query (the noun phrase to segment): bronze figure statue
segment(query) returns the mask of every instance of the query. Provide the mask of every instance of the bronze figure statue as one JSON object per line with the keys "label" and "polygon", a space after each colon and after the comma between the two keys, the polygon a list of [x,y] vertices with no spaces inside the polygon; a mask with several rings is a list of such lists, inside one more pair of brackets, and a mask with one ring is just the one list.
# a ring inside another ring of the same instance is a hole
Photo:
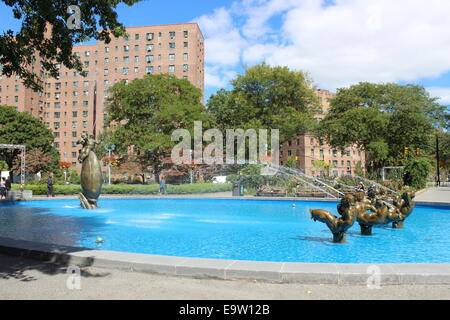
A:
{"label": "bronze figure statue", "polygon": [[372,235],[372,226],[376,225],[392,223],[392,228],[402,228],[404,221],[411,213],[414,207],[414,203],[413,199],[415,196],[414,192],[404,192],[401,197],[395,197],[392,204],[384,199],[385,193],[381,190],[370,188],[367,195],[363,192],[357,192],[345,195],[337,206],[337,210],[341,217],[337,217],[327,210],[317,209],[310,209],[311,219],[325,223],[333,235],[333,242],[340,243],[345,242],[345,232],[354,224],[355,220],[359,223],[362,235]]}
{"label": "bronze figure statue", "polygon": [[86,209],[94,209],[98,207],[97,203],[101,190],[103,180],[100,163],[96,155],[93,151],[97,142],[90,136],[83,134],[78,143],[83,146],[79,153],[78,161],[82,163],[81,176],[81,183],[82,191],[79,195],[81,206]]}
{"label": "bronze figure statue", "polygon": [[396,197],[393,201],[393,205],[398,209],[401,214],[402,218],[396,221],[393,221],[392,227],[395,228],[403,228],[405,219],[410,215],[414,208],[415,204],[414,200],[413,199],[415,198],[415,194],[412,190],[408,192],[404,192],[401,197]]}
{"label": "bronze figure statue", "polygon": [[346,231],[354,224],[357,211],[356,207],[354,205],[354,197],[351,195],[347,195],[342,198],[340,203],[338,206],[338,211],[341,216],[339,218],[335,216],[330,212],[326,210],[320,209],[310,209],[311,217],[314,221],[319,221],[325,223],[332,233],[333,235],[333,242],[338,243],[344,243],[346,239]]}

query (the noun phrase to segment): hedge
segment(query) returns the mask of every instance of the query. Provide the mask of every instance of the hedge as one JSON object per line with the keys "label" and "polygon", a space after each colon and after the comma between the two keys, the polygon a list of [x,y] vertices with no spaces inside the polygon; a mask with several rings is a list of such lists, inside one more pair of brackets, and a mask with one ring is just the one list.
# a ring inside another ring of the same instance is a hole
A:
{"label": "hedge", "polygon": [[[194,183],[196,184],[173,185],[167,184],[167,194],[196,194],[220,192],[231,191],[232,185],[228,183],[221,184],[205,183]],[[116,184],[112,185],[102,185],[102,194],[159,194],[159,185],[157,184],[142,185],[136,184]],[[81,192],[81,185],[54,185],[54,194],[65,195],[73,195]],[[35,185],[26,185],[24,190],[32,190],[33,195],[47,195],[47,186],[44,184],[37,184]],[[19,186],[14,184],[12,188],[14,190],[18,190]]]}

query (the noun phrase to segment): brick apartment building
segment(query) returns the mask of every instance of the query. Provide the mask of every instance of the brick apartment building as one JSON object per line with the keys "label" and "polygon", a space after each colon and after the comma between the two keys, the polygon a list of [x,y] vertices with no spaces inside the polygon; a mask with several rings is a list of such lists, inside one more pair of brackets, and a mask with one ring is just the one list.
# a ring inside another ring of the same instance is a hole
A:
{"label": "brick apartment building", "polygon": [[129,81],[143,77],[147,74],[169,73],[179,78],[187,79],[204,93],[204,38],[197,23],[177,24],[126,28],[127,36],[123,38],[113,38],[109,44],[102,43],[75,46],[72,51],[79,56],[87,76],[61,66],[58,79],[51,78],[39,69],[39,61],[33,68],[43,81],[43,92],[38,92],[25,88],[18,77],[9,78],[0,76],[0,105],[16,106],[19,111],[25,111],[40,119],[52,130],[55,138],[55,147],[60,151],[61,161],[71,163],[74,169],[81,170],[81,165],[76,161],[80,147],[77,143],[82,133],[92,134],[95,126],[97,134],[104,129],[105,105],[109,87],[121,80]]}
{"label": "brick apartment building", "polygon": [[[331,146],[311,135],[306,134],[295,137],[289,141],[284,143],[280,148],[280,164],[284,165],[290,156],[296,157],[297,163],[297,168],[301,169],[305,174],[313,176],[329,175],[332,176],[341,176],[349,174],[354,174],[359,162],[363,169],[365,166],[365,153],[355,147],[348,147],[344,152],[333,148]],[[330,99],[334,98],[335,94],[326,90],[316,90],[324,113],[315,117],[318,119],[322,119],[329,109],[330,105]],[[329,172],[319,166],[314,166],[314,160],[320,160],[329,165]]]}

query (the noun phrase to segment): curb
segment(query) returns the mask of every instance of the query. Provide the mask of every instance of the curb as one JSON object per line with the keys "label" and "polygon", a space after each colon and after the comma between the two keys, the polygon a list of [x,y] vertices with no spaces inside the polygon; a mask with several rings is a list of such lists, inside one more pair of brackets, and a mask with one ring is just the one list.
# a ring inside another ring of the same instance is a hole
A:
{"label": "curb", "polygon": [[450,284],[450,263],[434,263],[376,264],[314,263],[280,262],[274,262],[194,258],[141,254],[91,249],[34,242],[0,237],[0,253],[53,263],[65,266],[74,265],[82,267],[94,267],[148,273],[155,273],[176,276],[183,276],[229,280],[241,279],[246,280],[259,280],[280,283],[287,283],[353,285],[367,285],[371,278],[373,279],[373,270],[379,271],[380,285],[423,284]]}

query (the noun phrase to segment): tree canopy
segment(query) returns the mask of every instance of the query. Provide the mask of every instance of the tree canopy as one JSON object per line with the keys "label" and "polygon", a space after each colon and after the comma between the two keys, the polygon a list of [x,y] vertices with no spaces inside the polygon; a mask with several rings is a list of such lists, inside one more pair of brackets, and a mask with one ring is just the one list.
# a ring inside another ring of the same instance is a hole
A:
{"label": "tree canopy", "polygon": [[171,140],[173,131],[177,129],[187,129],[193,135],[194,121],[203,121],[206,128],[209,118],[204,107],[200,102],[202,94],[200,89],[196,88],[187,79],[179,79],[174,76],[166,74],[150,74],[141,79],[136,79],[126,84],[123,80],[110,88],[107,111],[112,125],[110,142],[116,144],[118,153],[127,154],[131,146],[140,158],[139,163],[144,166],[143,162],[147,162],[152,168],[157,180],[164,165],[164,159],[170,156],[171,150],[177,143]]}
{"label": "tree canopy", "polygon": [[366,152],[367,158],[366,164],[369,169],[377,170],[387,163],[396,164],[401,163],[405,160],[404,153],[405,147],[412,151],[418,148],[423,152],[431,152],[433,147],[428,143],[434,127],[442,124],[445,107],[438,104],[436,98],[430,97],[429,93],[421,86],[415,85],[400,85],[392,83],[378,84],[363,82],[346,88],[338,89],[336,97],[332,99],[329,112],[319,126],[319,135],[323,135],[333,147],[343,148],[355,144]]}
{"label": "tree canopy", "polygon": [[[60,63],[70,69],[82,70],[82,65],[80,61],[72,52],[73,45],[93,38],[108,43],[111,39],[110,34],[116,37],[122,36],[126,33],[123,26],[117,19],[117,14],[115,10],[118,4],[123,3],[130,6],[141,0],[99,0],[95,1],[81,0],[74,1],[70,0],[2,0],[7,6],[11,7],[14,18],[22,20],[21,31],[6,30],[0,37],[0,64],[3,68],[2,73],[7,76],[18,75],[23,81],[25,86],[39,91],[42,87],[41,82],[38,75],[34,72],[32,67],[36,61],[40,62],[43,71],[49,73],[52,77],[56,77],[58,73],[56,64]],[[79,12],[68,10],[72,5],[76,5]]]}
{"label": "tree canopy", "polygon": [[246,129],[252,128],[257,129],[280,129],[280,144],[299,134],[308,131],[314,127],[315,121],[313,115],[320,112],[319,101],[313,89],[310,77],[304,72],[291,71],[286,67],[272,67],[264,63],[246,69],[245,74],[238,76],[235,80],[231,81],[232,89],[228,90],[222,89],[210,98],[207,104],[208,111],[213,117],[218,128],[225,129],[241,128]]}
{"label": "tree canopy", "polygon": [[[25,145],[30,156],[30,162],[26,169],[33,174],[39,171],[49,171],[55,169],[59,160],[59,153],[52,145],[54,138],[51,130],[44,125],[40,120],[25,112],[20,112],[16,111],[16,107],[8,106],[0,106],[0,144],[6,144]],[[8,166],[9,171],[14,170],[17,159],[20,154],[20,150],[12,150],[4,149],[0,151],[0,160],[5,161]]]}

